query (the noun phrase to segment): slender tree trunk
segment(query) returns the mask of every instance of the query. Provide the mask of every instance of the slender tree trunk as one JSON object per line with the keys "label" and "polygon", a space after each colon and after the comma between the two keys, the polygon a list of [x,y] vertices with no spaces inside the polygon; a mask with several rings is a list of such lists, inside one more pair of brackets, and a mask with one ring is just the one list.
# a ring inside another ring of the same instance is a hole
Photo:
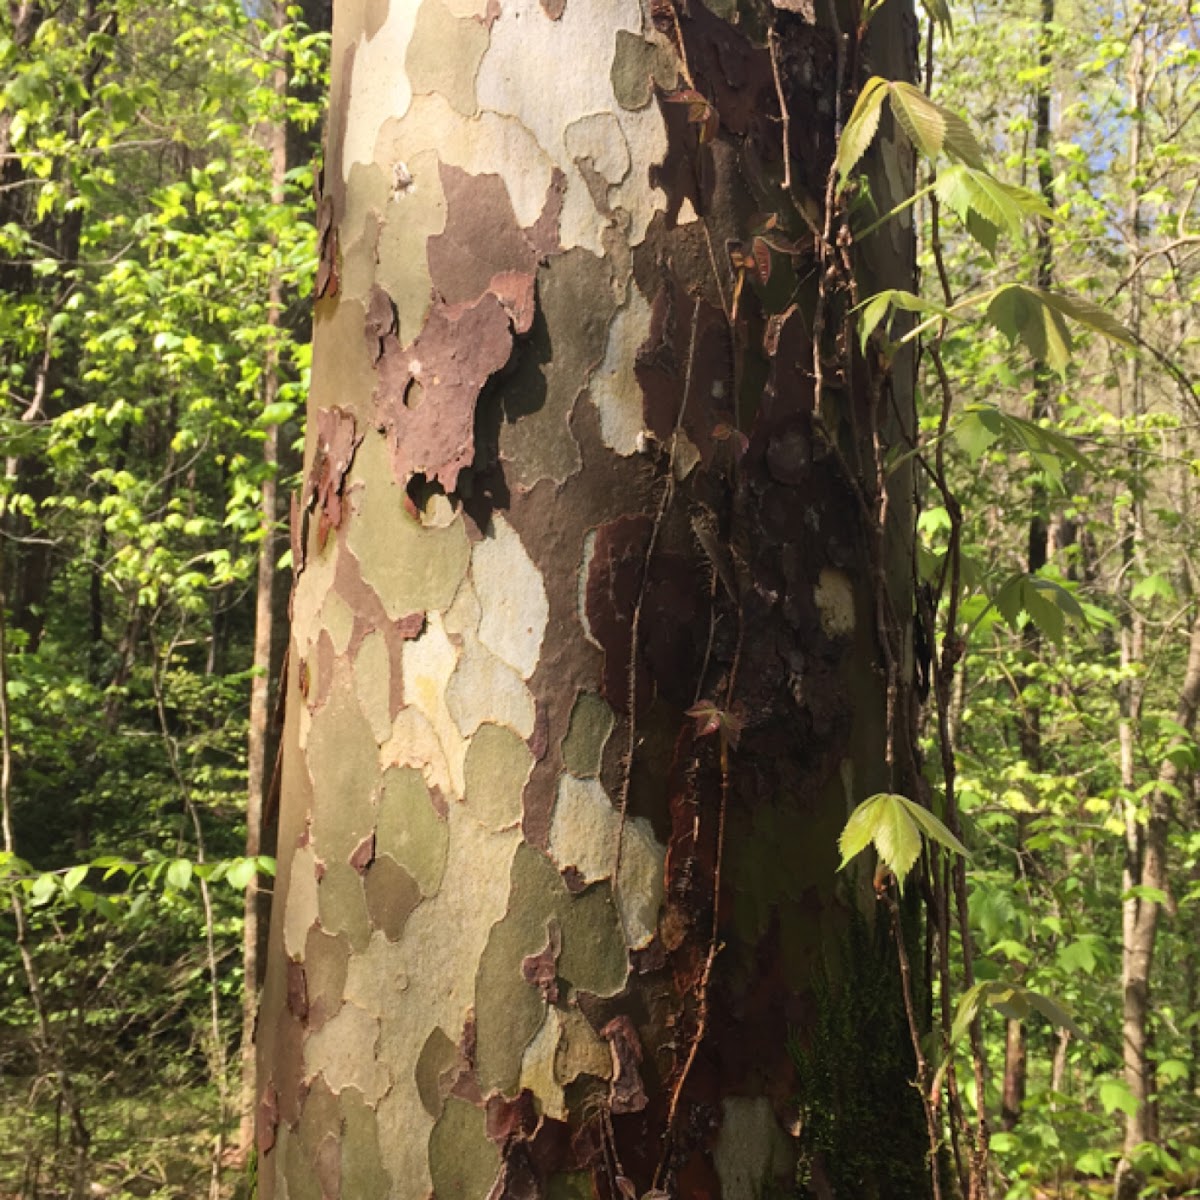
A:
{"label": "slender tree trunk", "polygon": [[[262,536],[257,564],[253,674],[251,686],[247,754],[246,856],[262,855],[265,799],[269,778],[268,752],[274,638],[278,511],[277,507],[278,425],[268,425],[263,444],[263,472],[260,503]],[[247,1154],[253,1142],[256,1065],[255,1030],[262,967],[260,963],[261,923],[264,913],[263,896],[255,875],[245,891],[243,917],[243,978],[239,1154]],[[288,135],[286,113],[288,70],[283,49],[277,44],[273,52],[276,61],[271,83],[279,106],[268,129],[272,169],[272,203],[281,207],[285,200],[285,180],[288,167]],[[268,340],[263,377],[263,403],[267,409],[277,401],[281,379],[279,347],[283,315],[283,286],[279,271],[271,272],[267,310]],[[285,0],[274,0],[271,23],[276,31],[284,30],[287,20]]]}
{"label": "slender tree trunk", "polygon": [[[1051,47],[1055,17],[1055,0],[1042,0],[1039,36],[1039,75],[1035,98],[1035,158],[1039,194],[1052,210],[1056,202],[1053,179],[1051,110],[1053,53]],[[1025,1022],[1010,1020],[1006,1022],[1005,1056],[1002,1086],[1001,1125],[1006,1131],[1016,1127],[1027,1091],[1028,1049]],[[1031,575],[1041,570],[1049,560],[1050,544],[1049,500],[1045,484],[1037,479],[1031,488],[1031,513],[1028,531],[1026,569]],[[1018,700],[1019,742],[1024,760],[1035,774],[1043,770],[1041,710],[1026,694],[1029,677],[1023,673],[1016,677],[1021,690]],[[1054,286],[1054,251],[1049,222],[1043,222],[1038,226],[1036,246],[1036,285],[1043,290]],[[1052,372],[1042,364],[1036,368],[1032,416],[1035,422],[1052,417],[1055,407],[1055,386]],[[1029,814],[1017,814],[1017,885],[1035,863],[1024,844]],[[1041,636],[1032,623],[1026,627],[1024,654],[1029,663],[1036,663],[1041,653]]]}
{"label": "slender tree trunk", "polygon": [[[1125,830],[1125,853],[1122,878],[1122,970],[1123,999],[1122,1038],[1125,1082],[1136,1102],[1136,1108],[1126,1116],[1123,1151],[1115,1176],[1116,1200],[1127,1200],[1139,1194],[1142,1180],[1132,1161],[1137,1147],[1158,1138],[1152,1096],[1155,1088],[1149,1053],[1150,979],[1158,907],[1154,899],[1134,891],[1149,885],[1152,872],[1162,870],[1165,885],[1165,821],[1155,821],[1153,800],[1147,821],[1135,796],[1137,780],[1135,749],[1144,685],[1134,674],[1144,661],[1145,622],[1130,600],[1135,564],[1141,557],[1142,515],[1141,419],[1145,412],[1144,385],[1140,360],[1133,355],[1130,365],[1129,400],[1134,427],[1128,442],[1129,502],[1123,515],[1121,590],[1125,601],[1120,638],[1121,684],[1119,690],[1120,714],[1118,736]],[[1132,269],[1137,266],[1142,250],[1142,208],[1136,181],[1141,168],[1147,39],[1140,28],[1131,41],[1128,71],[1129,103],[1134,116],[1130,128],[1129,169],[1133,185],[1127,211],[1127,256]],[[1135,270],[1130,286],[1131,308],[1128,323],[1135,336],[1141,335],[1143,290],[1141,274]],[[1161,837],[1162,845],[1150,846]]]}
{"label": "slender tree trunk", "polygon": [[[852,805],[879,790],[917,791],[911,676],[912,475],[886,471],[885,454],[913,428],[911,361],[887,379],[849,351],[849,261],[862,288],[913,285],[913,227],[902,217],[860,258],[836,207],[830,169],[849,90],[871,71],[908,78],[916,43],[911,9],[897,0],[880,10],[864,48],[853,26],[779,10],[765,26],[659,0],[499,0],[488,5],[392,2],[337,9],[305,486],[298,525],[276,893],[260,1023],[258,1121],[260,1195],[411,1198],[701,1196],[746,1200],[800,1178],[811,1196],[918,1198],[930,1189],[923,1122],[891,922],[875,915],[870,878],[836,874],[836,838]],[[911,154],[888,125],[872,170],[872,193],[890,207],[911,187]],[[919,1012],[926,981],[907,979]]]}

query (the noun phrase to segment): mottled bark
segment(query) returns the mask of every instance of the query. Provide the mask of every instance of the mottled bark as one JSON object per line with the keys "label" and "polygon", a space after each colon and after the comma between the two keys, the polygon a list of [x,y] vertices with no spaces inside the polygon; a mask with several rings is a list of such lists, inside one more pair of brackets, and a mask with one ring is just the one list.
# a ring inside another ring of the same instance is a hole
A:
{"label": "mottled bark", "polygon": [[[910,704],[911,477],[901,468],[880,496],[884,451],[912,427],[911,381],[846,357],[836,220],[816,249],[845,78],[908,72],[916,28],[904,3],[888,3],[865,51],[804,11],[627,0],[360,1],[337,8],[305,487],[293,528],[296,569],[275,910],[260,1026],[259,1173],[263,1197],[616,1197],[647,1192],[750,1200],[777,1182],[820,1196],[918,1197],[926,1190],[925,1139],[887,920],[875,921],[869,880],[836,875],[836,838],[852,805],[875,791],[916,789]],[[860,287],[912,286],[912,226],[899,218],[856,264]],[[911,154],[887,129],[872,168],[877,203],[892,206],[911,187]]]}

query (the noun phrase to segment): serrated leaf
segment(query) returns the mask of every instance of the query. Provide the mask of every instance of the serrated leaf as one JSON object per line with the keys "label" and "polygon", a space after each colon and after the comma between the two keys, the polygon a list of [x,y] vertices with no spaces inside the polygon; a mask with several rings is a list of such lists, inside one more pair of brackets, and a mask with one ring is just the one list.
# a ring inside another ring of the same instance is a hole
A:
{"label": "serrated leaf", "polygon": [[879,793],[862,802],[851,815],[838,842],[843,857],[839,869],[843,868],[869,844],[873,844],[882,865],[894,875],[900,888],[919,857],[922,846],[920,829],[909,813],[905,798],[889,793]]}
{"label": "serrated leaf", "polygon": [[1026,189],[1002,182],[986,171],[963,164],[951,164],[940,173],[935,184],[935,191],[939,199],[965,223],[972,213],[995,228],[1006,228],[1012,237],[1020,234],[1025,218],[1031,216],[1052,217],[1052,211],[1041,197]]}
{"label": "serrated leaf", "polygon": [[901,803],[918,826],[925,837],[966,858],[970,858],[970,854],[962,843],[944,824],[935,814],[915,802],[901,795],[896,795],[892,798]]}
{"label": "serrated leaf", "polygon": [[1045,304],[1069,317],[1080,324],[1113,340],[1130,347],[1137,345],[1130,331],[1106,310],[1081,296],[1069,293],[1055,292],[1031,288]]}
{"label": "serrated leaf", "polygon": [[888,94],[888,81],[874,75],[865,84],[859,94],[839,140],[835,164],[843,183],[865,153],[877,133],[884,101]]}
{"label": "serrated leaf", "polygon": [[1065,373],[1073,347],[1073,339],[1062,313],[1058,308],[1047,304],[1038,290],[1019,284],[1010,284],[997,289],[984,315],[1013,344],[1020,340],[1035,359],[1043,362],[1061,375]]}
{"label": "serrated leaf", "polygon": [[943,152],[974,168],[982,169],[984,164],[981,149],[967,122],[959,115],[932,100],[914,85],[898,80],[888,85],[892,112],[914,146],[929,159],[935,159]]}

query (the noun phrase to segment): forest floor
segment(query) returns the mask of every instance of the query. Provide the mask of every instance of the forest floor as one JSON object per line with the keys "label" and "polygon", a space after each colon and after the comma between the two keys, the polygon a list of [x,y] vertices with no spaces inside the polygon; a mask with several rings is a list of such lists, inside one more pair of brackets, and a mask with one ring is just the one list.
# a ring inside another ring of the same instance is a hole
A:
{"label": "forest floor", "polygon": [[[100,1200],[195,1200],[208,1194],[217,1100],[214,1089],[156,1084],[139,1091],[137,1096],[94,1094],[87,1098],[91,1195]],[[66,1119],[47,1098],[53,1090],[46,1082],[0,1076],[0,1200],[53,1200],[70,1195],[71,1152]],[[239,1191],[236,1169],[227,1169],[225,1195]]]}

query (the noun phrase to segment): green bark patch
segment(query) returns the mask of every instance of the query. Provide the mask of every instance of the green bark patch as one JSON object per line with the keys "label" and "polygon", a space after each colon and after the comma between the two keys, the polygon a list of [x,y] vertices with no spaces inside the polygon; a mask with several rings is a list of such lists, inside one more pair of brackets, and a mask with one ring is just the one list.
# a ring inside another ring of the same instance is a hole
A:
{"label": "green bark patch", "polygon": [[304,950],[304,965],[308,995],[308,1029],[317,1029],[333,1016],[341,1005],[351,950],[349,940],[344,936],[333,935],[316,926],[309,929]]}
{"label": "green bark patch", "polygon": [[316,853],[325,863],[347,862],[364,838],[375,831],[374,791],[378,785],[378,746],[357,702],[344,663],[339,668],[327,702],[313,716],[308,741],[307,756],[314,787],[312,834]]}
{"label": "green bark patch", "polygon": [[628,30],[618,30],[610,75],[614,96],[621,107],[630,110],[640,110],[650,103],[655,85],[665,91],[674,91],[678,78],[678,57],[672,48],[664,42],[648,41]]}
{"label": "green bark patch", "polygon": [[478,1200],[488,1194],[500,1168],[500,1151],[487,1137],[485,1112],[480,1108],[457,1099],[449,1099],[431,1134],[429,1146],[429,1163],[436,1200]]}
{"label": "green bark patch", "polygon": [[414,1075],[422,1105],[432,1118],[436,1118],[441,1114],[445,1101],[442,1086],[443,1077],[453,1069],[458,1060],[458,1048],[439,1025],[430,1033],[423,1046],[414,1069]]}
{"label": "green bark patch", "polygon": [[410,873],[397,863],[388,855],[378,855],[368,868],[364,878],[366,904],[372,927],[382,932],[389,941],[396,942],[401,938],[407,920],[422,898],[420,888]]}
{"label": "green bark patch", "polygon": [[[346,523],[346,542],[360,563],[363,579],[379,596],[390,619],[396,621],[413,613],[448,608],[469,565],[469,541],[460,519],[442,527],[425,526],[409,512],[404,491],[395,483],[385,441],[376,433],[368,431],[356,455],[348,487],[360,485],[372,492],[372,502],[360,504]],[[383,555],[374,549],[384,544],[391,549]]]}
{"label": "green bark patch", "polygon": [[342,1128],[340,1165],[341,1196],[348,1199],[389,1196],[391,1190],[391,1177],[383,1166],[380,1151],[376,1113],[375,1109],[367,1104],[361,1093],[352,1087],[341,1092]]}
{"label": "green bark patch", "polygon": [[582,779],[599,776],[602,764],[604,748],[614,726],[614,714],[602,697],[592,692],[580,692],[572,709],[567,735],[562,741],[562,754],[564,766],[569,773]]}
{"label": "green bark patch", "polygon": [[539,320],[534,323],[532,352],[524,355],[515,375],[501,387],[504,408],[509,419],[500,430],[500,448],[516,483],[527,489],[544,477],[561,482],[578,471],[582,461],[577,443],[568,426],[578,398],[587,386],[591,374],[604,358],[608,326],[617,308],[612,292],[610,264],[579,247],[553,259],[538,274]]}
{"label": "green bark patch", "polygon": [[546,1007],[541,991],[527,980],[522,968],[524,959],[536,956],[546,948],[548,920],[557,919],[562,935],[557,971],[568,1001],[573,990],[611,996],[623,986],[627,975],[627,958],[624,940],[608,884],[598,884],[572,896],[552,863],[541,852],[522,844],[515,855],[512,869],[509,912],[492,930],[480,963],[476,988],[477,1045],[476,1059],[479,1084],[485,1093],[495,1090],[511,1095],[518,1089],[523,1054],[542,1025]]}
{"label": "green bark patch", "polygon": [[318,887],[320,919],[322,927],[331,933],[345,935],[355,953],[363,951],[369,942],[371,933],[371,921],[367,910],[362,878],[359,872],[348,863],[335,862],[328,865]]}
{"label": "green bark patch", "polygon": [[466,784],[465,797],[469,812],[489,828],[498,830],[514,825],[520,820],[522,809],[522,794],[533,765],[533,756],[526,743],[511,730],[501,725],[483,724],[477,731],[467,752],[464,771]]}
{"label": "green bark patch", "polygon": [[446,862],[449,834],[446,822],[436,811],[428,788],[420,771],[410,767],[392,767],[385,772],[380,795],[375,853],[388,856],[403,868],[415,882],[422,896],[428,897],[436,894],[441,884]]}

